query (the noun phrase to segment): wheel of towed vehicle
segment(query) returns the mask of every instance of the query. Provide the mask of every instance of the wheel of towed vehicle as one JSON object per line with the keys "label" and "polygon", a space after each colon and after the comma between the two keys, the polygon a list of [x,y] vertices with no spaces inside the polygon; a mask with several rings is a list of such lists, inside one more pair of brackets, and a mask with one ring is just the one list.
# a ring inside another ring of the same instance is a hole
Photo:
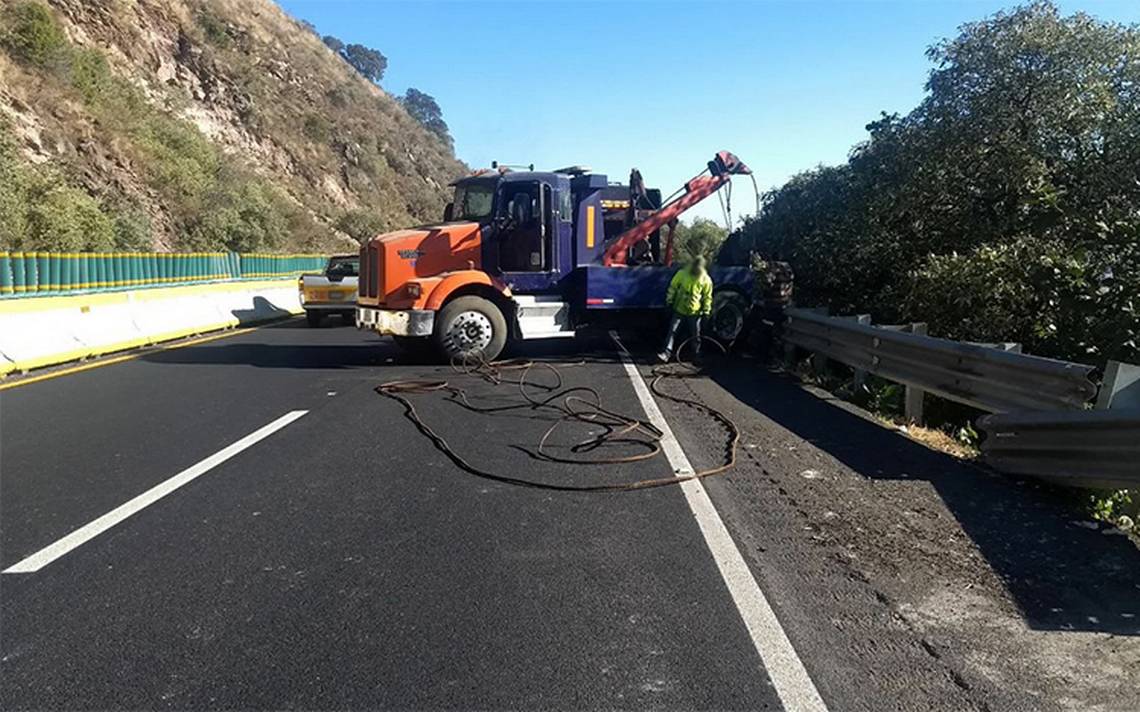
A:
{"label": "wheel of towed vehicle", "polygon": [[730,345],[740,334],[743,330],[749,307],[748,299],[738,291],[724,289],[715,293],[713,299],[713,308],[709,320],[709,327],[710,335],[726,346]]}
{"label": "wheel of towed vehicle", "polygon": [[492,301],[476,296],[461,296],[446,304],[439,313],[435,321],[433,338],[445,357],[455,359],[478,357],[480,353],[485,360],[493,360],[500,354],[506,344],[507,332],[506,320],[498,307]]}

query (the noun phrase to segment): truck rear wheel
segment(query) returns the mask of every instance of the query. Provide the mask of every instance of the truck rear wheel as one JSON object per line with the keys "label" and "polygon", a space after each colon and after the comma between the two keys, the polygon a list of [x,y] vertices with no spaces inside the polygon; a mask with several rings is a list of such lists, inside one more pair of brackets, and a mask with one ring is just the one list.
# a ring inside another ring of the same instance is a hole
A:
{"label": "truck rear wheel", "polygon": [[451,359],[474,357],[481,353],[482,357],[489,361],[497,358],[505,346],[507,335],[507,323],[501,311],[492,301],[474,295],[458,297],[445,305],[436,318],[433,338],[445,357]]}
{"label": "truck rear wheel", "polygon": [[742,294],[734,290],[726,289],[714,293],[712,313],[709,318],[709,328],[710,334],[726,347],[733,343],[742,332],[750,306],[747,298]]}
{"label": "truck rear wheel", "polygon": [[322,324],[324,315],[320,311],[312,310],[306,310],[305,314],[308,326],[314,328],[318,327]]}

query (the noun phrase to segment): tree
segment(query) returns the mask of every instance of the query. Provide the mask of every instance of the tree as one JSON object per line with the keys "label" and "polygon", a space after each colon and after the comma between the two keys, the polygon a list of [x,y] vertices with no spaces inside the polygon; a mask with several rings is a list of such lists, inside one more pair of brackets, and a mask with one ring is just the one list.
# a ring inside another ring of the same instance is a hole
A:
{"label": "tree", "polygon": [[400,101],[409,114],[428,130],[437,136],[449,146],[453,143],[448,126],[442,117],[442,111],[435,99],[430,95],[410,87]]}
{"label": "tree", "polygon": [[[698,256],[702,256],[711,261],[727,234],[726,230],[715,222],[706,218],[696,218],[690,226],[680,222],[676,229],[674,237],[674,250],[678,259],[682,261],[690,260]],[[663,232],[667,234],[667,227]]]}
{"label": "tree", "polygon": [[380,82],[387,67],[387,58],[378,51],[359,44],[350,44],[343,48],[342,57],[364,77],[376,83]]}
{"label": "tree", "polygon": [[331,35],[325,35],[322,39],[323,43],[338,55],[343,55],[345,48],[345,44],[339,39]]}
{"label": "tree", "polygon": [[1140,274],[1140,87],[1140,27],[1101,22],[1083,13],[1063,17],[1052,2],[1042,0],[963,26],[957,36],[932,46],[926,55],[933,63],[923,101],[907,115],[884,115],[867,125],[869,139],[854,149],[845,165],[808,170],[765,195],[762,214],[743,228],[762,257],[791,261],[796,274],[797,301],[808,306],[829,306],[835,312],[870,312],[880,321],[929,320],[933,334],[983,341],[1020,339],[1028,351],[1077,360],[1111,354],[1118,358],[1140,358],[1140,305],[1121,294],[1139,292],[1134,275]]}

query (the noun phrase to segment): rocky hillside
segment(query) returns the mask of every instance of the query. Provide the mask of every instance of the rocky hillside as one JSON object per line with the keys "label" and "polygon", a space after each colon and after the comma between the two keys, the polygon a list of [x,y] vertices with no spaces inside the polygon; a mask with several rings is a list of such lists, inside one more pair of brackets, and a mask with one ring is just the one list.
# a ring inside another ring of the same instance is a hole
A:
{"label": "rocky hillside", "polygon": [[309,30],[267,0],[0,0],[0,249],[168,249],[311,250],[351,246],[353,236],[439,218],[445,201],[446,183],[464,170],[446,143],[420,126],[393,97],[362,77]]}

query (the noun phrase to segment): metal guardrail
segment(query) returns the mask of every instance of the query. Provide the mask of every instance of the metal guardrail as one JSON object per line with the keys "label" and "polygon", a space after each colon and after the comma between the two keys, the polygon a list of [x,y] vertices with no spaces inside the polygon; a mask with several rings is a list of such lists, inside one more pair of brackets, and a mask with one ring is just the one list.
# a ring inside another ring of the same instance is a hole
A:
{"label": "metal guardrail", "polygon": [[982,445],[983,458],[990,465],[1005,472],[1045,477],[1071,485],[1092,487],[1123,488],[1140,486],[1140,409],[1039,413],[1012,413],[982,416],[977,424],[988,434]]}
{"label": "metal guardrail", "polygon": [[1082,409],[1098,390],[1090,378],[1094,367],[866,325],[801,309],[788,309],[784,335],[785,341],[845,363],[853,368],[916,387],[943,397],[991,412]]}

